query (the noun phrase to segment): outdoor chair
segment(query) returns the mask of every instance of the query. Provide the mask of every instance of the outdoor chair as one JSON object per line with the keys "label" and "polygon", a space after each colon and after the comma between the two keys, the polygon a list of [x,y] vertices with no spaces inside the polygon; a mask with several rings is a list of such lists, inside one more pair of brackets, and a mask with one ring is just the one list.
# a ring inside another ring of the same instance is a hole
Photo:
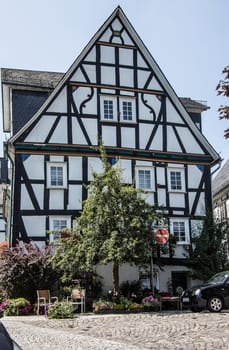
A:
{"label": "outdoor chair", "polygon": [[73,305],[81,305],[81,313],[85,312],[86,308],[85,297],[86,296],[85,289],[74,288],[73,290],[72,288],[71,296],[68,296],[67,298],[67,302],[71,303]]}
{"label": "outdoor chair", "polygon": [[47,312],[47,306],[52,303],[56,301],[58,301],[58,297],[54,296],[51,296],[50,291],[48,290],[37,290],[37,315],[39,315],[40,309],[40,307],[44,307],[44,313],[46,316]]}

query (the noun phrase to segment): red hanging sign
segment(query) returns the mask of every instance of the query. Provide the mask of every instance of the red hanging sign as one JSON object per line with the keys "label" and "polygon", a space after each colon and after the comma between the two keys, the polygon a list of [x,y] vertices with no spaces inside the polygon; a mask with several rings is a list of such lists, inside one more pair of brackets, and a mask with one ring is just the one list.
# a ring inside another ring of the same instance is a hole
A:
{"label": "red hanging sign", "polygon": [[167,229],[163,228],[160,228],[156,230],[154,236],[156,242],[160,244],[164,244],[168,241],[169,237],[169,233]]}

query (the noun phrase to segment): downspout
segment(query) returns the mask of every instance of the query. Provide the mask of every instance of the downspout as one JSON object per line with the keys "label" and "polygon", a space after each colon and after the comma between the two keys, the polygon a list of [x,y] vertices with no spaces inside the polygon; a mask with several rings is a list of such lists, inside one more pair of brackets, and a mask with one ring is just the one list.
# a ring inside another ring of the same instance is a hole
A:
{"label": "downspout", "polygon": [[9,211],[7,228],[8,242],[10,247],[12,247],[12,238],[13,220],[12,216],[14,201],[14,190],[15,170],[14,161],[10,154],[9,149],[9,143],[7,143],[7,149],[5,150],[7,157],[10,161],[12,167],[11,176],[11,180],[10,178],[11,183],[10,200]]}

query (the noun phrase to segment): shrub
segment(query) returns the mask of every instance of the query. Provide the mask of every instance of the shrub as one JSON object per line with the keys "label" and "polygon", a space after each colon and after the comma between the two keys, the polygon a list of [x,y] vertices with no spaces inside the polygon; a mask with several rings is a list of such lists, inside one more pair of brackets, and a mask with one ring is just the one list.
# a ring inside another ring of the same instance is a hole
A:
{"label": "shrub", "polygon": [[6,298],[17,298],[23,295],[27,299],[33,302],[36,300],[36,290],[41,289],[52,289],[52,288],[58,277],[57,270],[53,269],[50,261],[51,255],[51,247],[40,248],[32,243],[27,244],[21,242],[15,247],[7,248],[6,246],[0,255],[0,286]]}
{"label": "shrub", "polygon": [[13,316],[21,314],[26,314],[25,310],[24,310],[25,308],[28,312],[29,308],[31,311],[31,306],[29,301],[27,299],[23,298],[19,298],[15,299],[11,299],[7,300],[0,305],[1,310],[3,310],[6,316]]}
{"label": "shrub", "polygon": [[56,303],[48,307],[48,318],[53,319],[57,319],[72,318],[74,314],[74,308],[72,304],[66,302],[62,302],[60,303]]}

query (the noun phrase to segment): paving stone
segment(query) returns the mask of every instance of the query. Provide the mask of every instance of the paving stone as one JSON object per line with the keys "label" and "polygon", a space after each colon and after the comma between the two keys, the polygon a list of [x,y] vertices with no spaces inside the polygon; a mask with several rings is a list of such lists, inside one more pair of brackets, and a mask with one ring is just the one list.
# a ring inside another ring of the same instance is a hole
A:
{"label": "paving stone", "polygon": [[229,350],[229,312],[223,312],[215,314],[207,311],[195,314],[186,311],[172,312],[163,312],[156,313],[123,314],[115,315],[95,315],[91,314],[81,315],[75,319],[61,320],[50,320],[42,316],[33,316],[5,317],[1,320],[11,335],[24,350],[44,350],[48,349],[59,350],[145,350],[151,349],[154,350]]}

